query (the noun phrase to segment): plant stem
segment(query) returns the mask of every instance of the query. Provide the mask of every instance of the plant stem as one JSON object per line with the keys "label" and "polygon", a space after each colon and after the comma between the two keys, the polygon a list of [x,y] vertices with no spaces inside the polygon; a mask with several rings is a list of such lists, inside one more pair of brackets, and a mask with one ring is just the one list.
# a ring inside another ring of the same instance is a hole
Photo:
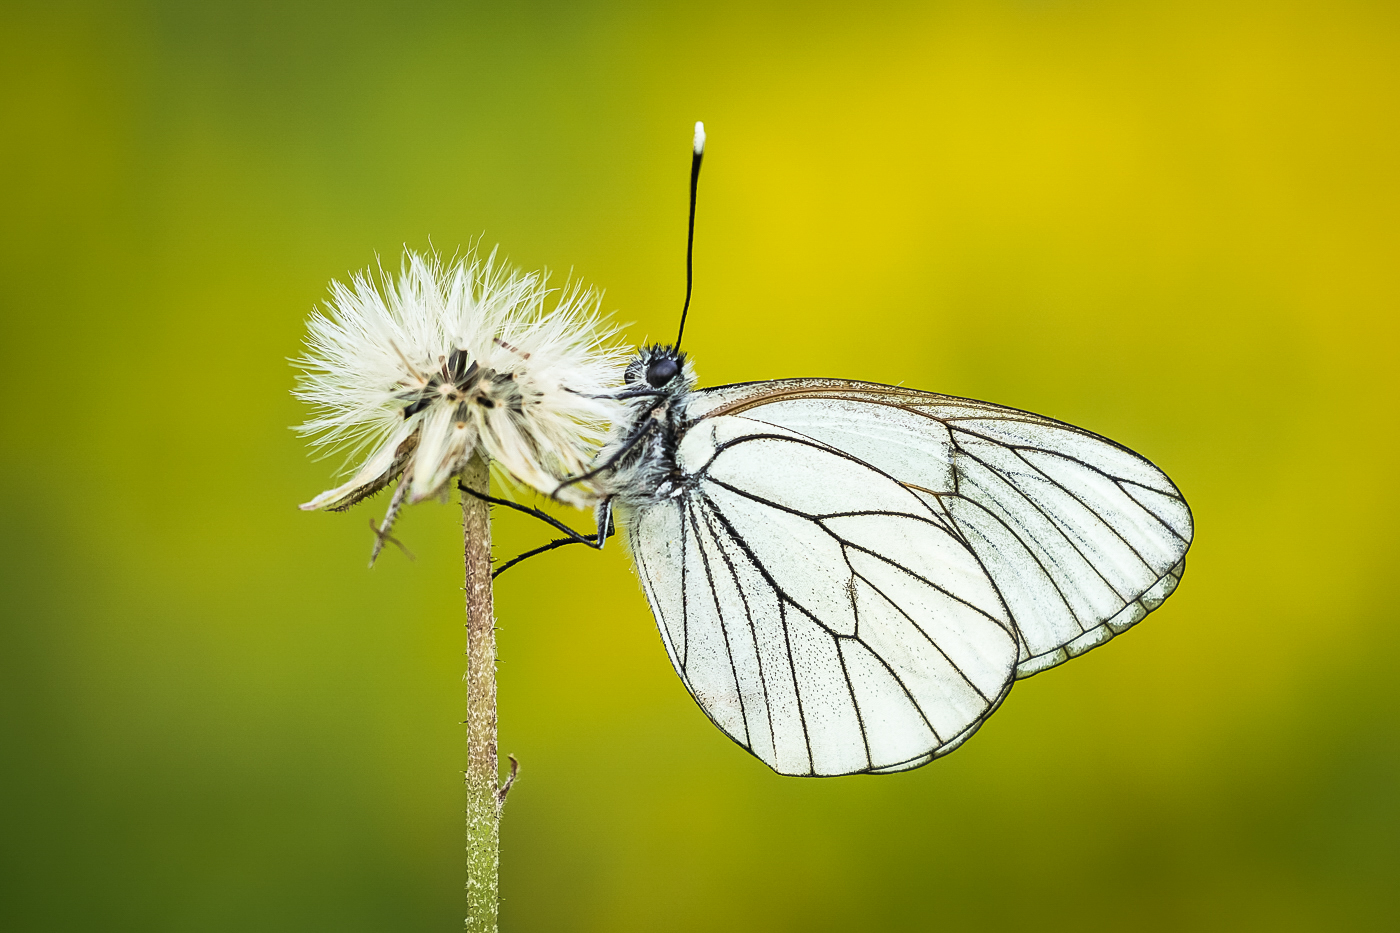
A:
{"label": "plant stem", "polygon": [[[464,537],[467,622],[467,726],[468,760],[465,776],[466,799],[467,909],[466,929],[471,933],[496,933],[498,908],[499,820],[496,686],[495,681],[496,656],[491,571],[489,503],[463,492],[462,497]],[[483,494],[489,493],[489,470],[480,452],[473,457],[461,476],[464,485]]]}

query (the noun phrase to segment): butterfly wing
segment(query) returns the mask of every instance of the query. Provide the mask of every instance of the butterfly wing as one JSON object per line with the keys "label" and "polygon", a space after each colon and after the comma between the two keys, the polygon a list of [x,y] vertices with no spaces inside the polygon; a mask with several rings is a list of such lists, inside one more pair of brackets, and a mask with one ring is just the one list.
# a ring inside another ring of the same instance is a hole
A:
{"label": "butterfly wing", "polygon": [[1127,448],[1092,433],[1049,418],[984,402],[875,384],[834,380],[800,379],[726,386],[697,393],[686,414],[699,419],[736,415],[791,430],[858,457],[895,478],[941,514],[974,553],[1011,613],[1019,640],[1017,676],[1027,677],[1093,648],[1132,626],[1161,604],[1179,583],[1194,530],[1191,513],[1178,489],[1157,467]]}
{"label": "butterfly wing", "polygon": [[725,733],[782,774],[821,776],[909,769],[957,747],[997,707],[1013,681],[1020,643],[1006,604],[945,509],[856,455],[792,430],[739,416],[713,416],[688,430],[680,444],[676,460],[687,481],[672,498],[623,517],[641,578],[673,665],[700,706]]}

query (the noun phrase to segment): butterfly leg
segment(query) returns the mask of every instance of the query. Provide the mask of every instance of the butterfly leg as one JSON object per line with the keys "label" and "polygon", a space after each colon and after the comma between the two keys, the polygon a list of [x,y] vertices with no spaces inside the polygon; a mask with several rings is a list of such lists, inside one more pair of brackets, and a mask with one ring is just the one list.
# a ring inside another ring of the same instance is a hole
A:
{"label": "butterfly leg", "polygon": [[588,394],[569,389],[564,389],[572,394],[579,395],[586,398],[602,400],[624,400],[645,397],[660,397],[671,394],[665,390],[649,389],[630,389],[608,394]]}
{"label": "butterfly leg", "polygon": [[[580,535],[570,529],[564,528],[575,537],[558,539],[517,556],[494,570],[492,574],[493,580],[503,572],[529,558],[566,545],[579,543],[601,550],[605,541],[616,533],[615,525],[612,519],[611,500],[605,500],[598,508],[598,529],[596,539]],[[523,511],[529,511],[520,507],[516,507]]]}
{"label": "butterfly leg", "polygon": [[503,506],[531,516],[548,524],[558,531],[570,536],[569,540],[581,543],[589,543],[593,537],[576,531],[539,509],[523,506],[513,502],[478,492],[467,487],[459,482],[457,487],[463,492],[494,505]]}
{"label": "butterfly leg", "polygon": [[570,485],[588,480],[601,473],[613,468],[622,458],[651,433],[658,424],[651,416],[660,403],[658,403],[649,409],[631,435],[622,441],[617,450],[603,463],[579,475],[563,481],[551,495],[556,498],[560,490]]}

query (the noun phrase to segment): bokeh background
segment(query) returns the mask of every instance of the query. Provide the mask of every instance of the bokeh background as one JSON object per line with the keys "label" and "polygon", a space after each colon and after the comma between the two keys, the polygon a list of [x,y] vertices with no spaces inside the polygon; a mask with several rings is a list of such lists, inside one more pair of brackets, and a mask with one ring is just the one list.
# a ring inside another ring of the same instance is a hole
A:
{"label": "bokeh background", "polygon": [[[957,754],[908,775],[816,781],[777,778],[712,728],[672,674],[624,552],[558,552],[503,577],[499,592],[502,747],[524,763],[503,827],[504,930],[1392,930],[1400,899],[1400,696],[1396,693],[1397,419],[1400,415],[1400,10],[1385,2],[598,3],[32,3],[0,2],[0,530],[0,927],[17,931],[421,931],[459,929],[462,898],[463,627],[457,506],[416,506],[400,526],[417,562],[393,553],[366,572],[371,505],[337,516],[295,510],[333,478],[288,429],[305,415],[289,394],[305,318],[332,279],[413,248],[498,244],[517,263],[598,284],[633,342],[672,334],[682,294],[685,193],[691,122],[711,131],[699,220],[696,298],[687,340],[705,383],[816,374],[896,382],[1028,408],[1095,429],[1144,452],[1171,473],[1194,507],[1199,532],[1183,587],[1160,612],[1111,646],[1020,685],[986,728]],[[545,529],[509,514],[496,519],[499,555],[546,540]]]}

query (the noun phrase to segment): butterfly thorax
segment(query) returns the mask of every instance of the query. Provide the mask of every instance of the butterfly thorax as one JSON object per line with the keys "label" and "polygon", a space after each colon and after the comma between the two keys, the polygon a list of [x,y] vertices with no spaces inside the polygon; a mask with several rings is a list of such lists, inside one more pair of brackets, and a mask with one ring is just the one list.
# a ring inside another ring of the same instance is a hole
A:
{"label": "butterfly thorax", "polygon": [[598,464],[614,461],[603,482],[604,490],[622,506],[641,507],[676,494],[686,481],[676,466],[676,449],[687,423],[685,407],[696,381],[695,371],[684,354],[668,346],[654,345],[642,348],[626,367],[624,394],[638,393],[626,400],[628,415],[614,424],[607,444],[599,454]]}

